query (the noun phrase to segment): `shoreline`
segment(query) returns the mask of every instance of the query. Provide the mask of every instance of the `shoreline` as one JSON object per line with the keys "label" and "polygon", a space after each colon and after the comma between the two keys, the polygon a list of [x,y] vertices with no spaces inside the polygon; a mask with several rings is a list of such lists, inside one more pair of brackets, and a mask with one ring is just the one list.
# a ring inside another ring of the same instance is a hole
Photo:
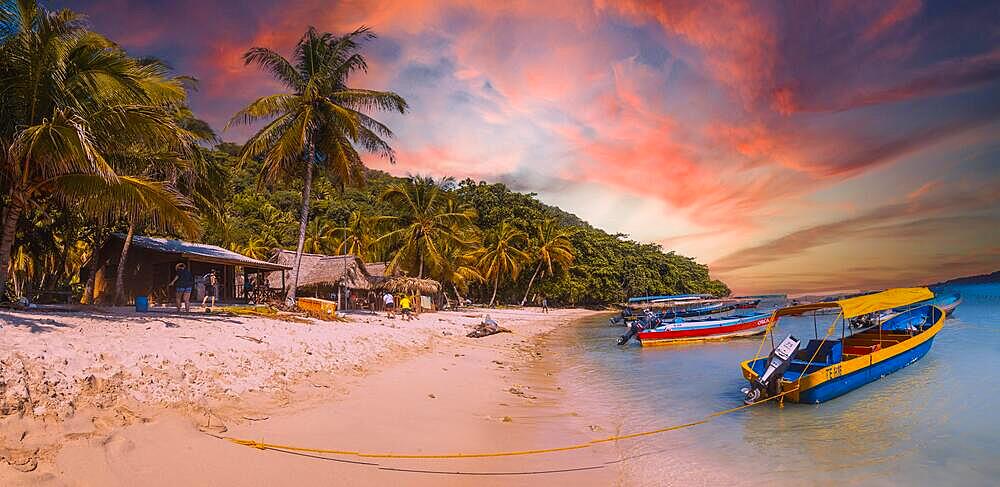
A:
{"label": "shoreline", "polygon": [[[112,404],[80,404],[66,418],[31,418],[12,421],[9,414],[0,421],[4,451],[19,451],[22,456],[33,453],[38,465],[30,474],[0,463],[0,480],[6,485],[64,485],[70,479],[82,485],[123,485],[133,483],[246,483],[262,485],[283,481],[290,470],[298,477],[326,485],[332,472],[356,485],[379,485],[397,481],[429,485],[506,484],[512,477],[401,472],[396,469],[464,471],[480,473],[524,472],[588,467],[549,475],[518,475],[518,482],[572,481],[582,485],[608,485],[614,482],[614,468],[592,468],[617,456],[612,448],[589,448],[581,451],[524,457],[439,460],[399,460],[373,462],[358,458],[310,459],[286,453],[253,449],[213,438],[198,430],[230,436],[312,447],[417,453],[444,452],[466,453],[541,448],[584,442],[601,436],[600,419],[574,412],[557,380],[559,364],[552,363],[549,340],[555,329],[601,313],[584,310],[556,310],[546,315],[532,309],[487,311],[511,332],[473,340],[463,335],[484,311],[426,313],[412,323],[363,315],[350,316],[354,323],[320,322],[307,326],[330,330],[378,325],[389,333],[371,335],[375,326],[364,328],[360,336],[338,330],[341,343],[363,343],[361,360],[334,362],[334,368],[313,367],[292,378],[279,366],[274,385],[243,381],[244,391],[237,396],[204,396],[201,400],[151,403],[119,398]],[[192,371],[192,363],[184,362],[187,371],[167,377],[167,381],[197,380],[206,370]],[[276,326],[273,321],[255,317],[233,326]],[[302,343],[269,337],[268,342],[291,350]],[[271,357],[270,364],[293,365],[297,362]],[[45,447],[45,440],[67,443],[60,448]],[[19,443],[12,441],[12,430],[23,429]],[[196,326],[185,321],[177,325],[190,333]],[[211,369],[211,362],[196,364]]]}

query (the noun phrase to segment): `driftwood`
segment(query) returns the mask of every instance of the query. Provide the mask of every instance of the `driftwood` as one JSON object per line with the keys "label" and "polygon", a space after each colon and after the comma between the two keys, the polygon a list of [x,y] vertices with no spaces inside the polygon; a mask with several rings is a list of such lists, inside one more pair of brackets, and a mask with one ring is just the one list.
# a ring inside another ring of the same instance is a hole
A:
{"label": "driftwood", "polygon": [[469,333],[465,336],[472,338],[479,338],[499,333],[511,333],[511,330],[499,326],[498,323],[487,316],[481,324],[477,325],[472,332]]}

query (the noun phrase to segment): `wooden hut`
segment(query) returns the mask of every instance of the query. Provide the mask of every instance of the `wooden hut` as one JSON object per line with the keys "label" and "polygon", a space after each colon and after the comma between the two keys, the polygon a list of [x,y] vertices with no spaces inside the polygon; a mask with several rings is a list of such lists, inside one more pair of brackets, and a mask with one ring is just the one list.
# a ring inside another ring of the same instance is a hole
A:
{"label": "wooden hut", "polygon": [[[217,246],[169,239],[134,235],[125,265],[123,280],[126,300],[132,302],[135,296],[149,296],[155,303],[169,303],[174,301],[174,289],[168,285],[175,275],[174,269],[176,264],[184,262],[196,277],[204,276],[215,269],[219,282],[219,302],[241,302],[245,300],[245,282],[250,281],[258,287],[268,287],[267,273],[272,273],[271,288],[279,285],[290,267],[283,264],[257,260]],[[97,254],[98,258],[87,265],[88,271],[95,272],[94,291],[95,302],[110,302],[114,297],[116,276],[125,236],[117,233],[111,235]],[[191,300],[202,299],[196,292]]]}
{"label": "wooden hut", "polygon": [[[360,310],[379,311],[383,309],[381,295],[387,291],[397,294],[405,294],[429,296],[432,302],[431,306],[422,306],[426,309],[434,307],[441,288],[440,284],[433,280],[407,277],[394,273],[387,274],[387,264],[383,262],[367,264],[359,257],[352,255],[333,256],[320,254],[303,253],[297,291],[298,296],[311,296],[336,301],[340,310]],[[293,268],[295,264],[295,251],[278,250],[271,261]],[[289,274],[286,283],[286,290],[292,286],[294,268]]]}
{"label": "wooden hut", "polygon": [[[338,302],[338,309],[345,310],[364,309],[371,310],[377,303],[372,284],[372,276],[364,262],[359,257],[352,255],[329,256],[321,254],[303,253],[296,294],[301,297],[310,296]],[[295,251],[278,249],[270,261],[292,269],[285,284],[286,291],[290,289],[294,281]]]}

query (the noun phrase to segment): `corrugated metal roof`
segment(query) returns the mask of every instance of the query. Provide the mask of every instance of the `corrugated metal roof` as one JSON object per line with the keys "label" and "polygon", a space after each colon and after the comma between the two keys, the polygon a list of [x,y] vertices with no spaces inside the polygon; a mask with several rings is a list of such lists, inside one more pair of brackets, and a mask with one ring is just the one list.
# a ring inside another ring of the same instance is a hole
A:
{"label": "corrugated metal roof", "polygon": [[[177,254],[184,257],[207,260],[218,263],[255,267],[260,269],[271,270],[291,269],[290,266],[254,259],[221,247],[205,244],[137,235],[133,237],[132,246],[160,252]],[[115,232],[114,237],[124,239],[126,235]]]}

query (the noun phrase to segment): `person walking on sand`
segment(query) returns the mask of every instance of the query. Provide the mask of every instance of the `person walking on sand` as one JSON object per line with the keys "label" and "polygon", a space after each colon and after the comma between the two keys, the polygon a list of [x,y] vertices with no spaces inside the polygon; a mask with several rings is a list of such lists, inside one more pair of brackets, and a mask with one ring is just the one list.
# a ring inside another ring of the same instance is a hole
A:
{"label": "person walking on sand", "polygon": [[218,278],[215,270],[213,269],[212,271],[204,276],[204,281],[205,293],[203,297],[203,308],[210,297],[211,299],[211,305],[206,308],[206,312],[210,312],[216,303],[216,297],[218,293]]}
{"label": "person walking on sand", "polygon": [[413,318],[411,312],[411,303],[410,298],[405,294],[400,301],[400,307],[405,321],[412,321]]}
{"label": "person walking on sand", "polygon": [[548,303],[547,299],[543,294],[542,299],[542,309],[543,313],[548,313],[549,311]]}
{"label": "person walking on sand", "polygon": [[384,308],[387,314],[386,317],[395,319],[395,301],[393,295],[387,291],[382,297],[384,304]]}
{"label": "person walking on sand", "polygon": [[194,284],[194,277],[191,272],[187,269],[185,263],[179,263],[175,265],[175,276],[167,286],[175,286],[175,291],[177,311],[180,312],[183,303],[186,311],[190,311],[190,300],[191,294]]}

